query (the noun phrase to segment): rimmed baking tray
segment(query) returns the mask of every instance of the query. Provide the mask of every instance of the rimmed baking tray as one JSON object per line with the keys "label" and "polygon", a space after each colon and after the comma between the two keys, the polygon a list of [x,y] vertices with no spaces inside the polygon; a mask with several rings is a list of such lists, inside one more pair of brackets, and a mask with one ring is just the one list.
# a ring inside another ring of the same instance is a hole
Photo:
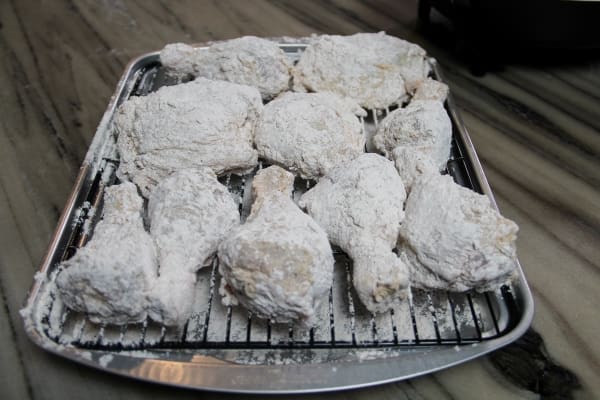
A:
{"label": "rimmed baking tray", "polygon": [[[95,135],[22,311],[27,334],[38,345],[51,352],[86,365],[122,375],[171,385],[228,392],[301,393],[362,387],[409,378],[446,368],[488,353],[517,339],[530,325],[533,314],[532,296],[519,265],[517,279],[494,292],[457,294],[444,292],[412,290],[407,301],[387,313],[372,316],[358,301],[351,284],[351,261],[340,251],[335,251],[336,267],[328,305],[322,308],[318,324],[309,330],[275,324],[255,318],[242,308],[223,307],[216,292],[218,285],[217,260],[199,273],[194,313],[183,329],[166,328],[151,321],[119,327],[91,323],[85,315],[67,310],[55,290],[54,281],[57,264],[68,258],[87,241],[102,213],[102,196],[104,188],[114,183],[118,162],[112,120],[117,106],[131,96],[144,95],[162,86],[177,83],[160,65],[158,51],[136,58],[126,68]],[[488,196],[496,204],[470,139],[450,97],[445,104],[453,124],[453,146],[446,173],[451,174],[458,183]],[[251,174],[244,176],[231,175],[220,178],[238,200],[242,220],[248,214]],[[391,110],[370,110],[370,115],[363,120],[365,135],[370,136],[379,121]],[[301,44],[280,44],[291,60],[296,60],[307,45]],[[314,183],[297,179],[295,183],[295,199]],[[444,80],[435,61],[430,59],[434,79]]]}

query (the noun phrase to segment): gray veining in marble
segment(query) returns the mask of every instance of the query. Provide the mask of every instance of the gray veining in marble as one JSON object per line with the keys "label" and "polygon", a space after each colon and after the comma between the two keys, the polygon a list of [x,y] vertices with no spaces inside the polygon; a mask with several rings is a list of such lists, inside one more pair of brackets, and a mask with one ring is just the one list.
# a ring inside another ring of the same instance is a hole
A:
{"label": "gray veining in marble", "polygon": [[[435,399],[594,398],[600,395],[600,321],[597,310],[600,303],[600,160],[600,62],[586,61],[537,66],[512,64],[478,79],[453,54],[415,31],[415,3],[408,0],[213,1],[33,0],[8,0],[0,2],[0,337],[0,399],[113,398],[198,398],[197,392],[152,385],[110,375],[73,364],[36,348],[24,335],[19,311],[96,127],[127,61],[136,55],[161,48],[165,43],[179,41],[194,43],[249,34],[264,36],[303,36],[313,33],[348,33],[384,30],[422,45],[439,60],[503,213],[520,224],[519,256],[537,302],[533,326],[545,343],[532,333],[520,343],[485,358],[418,379],[351,392],[306,396],[312,398]],[[202,393],[205,398],[242,398],[238,396]]]}

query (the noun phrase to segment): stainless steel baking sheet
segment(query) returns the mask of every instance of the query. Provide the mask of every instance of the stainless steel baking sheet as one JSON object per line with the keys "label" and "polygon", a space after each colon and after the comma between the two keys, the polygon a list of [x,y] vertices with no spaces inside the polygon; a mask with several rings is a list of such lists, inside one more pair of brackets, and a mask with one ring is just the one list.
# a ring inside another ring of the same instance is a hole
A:
{"label": "stainless steel baking sheet", "polygon": [[[99,126],[28,297],[23,313],[27,333],[36,344],[49,351],[81,363],[122,375],[173,385],[221,391],[275,393],[310,392],[361,387],[409,378],[442,369],[483,355],[515,340],[529,327],[533,313],[532,297],[521,269],[515,282],[494,292],[457,294],[440,291],[428,292],[413,290],[409,299],[390,312],[373,316],[359,303],[351,285],[351,261],[340,251],[336,252],[335,273],[328,306],[323,308],[319,325],[309,330],[275,324],[255,318],[243,309],[222,306],[216,293],[218,285],[217,262],[199,273],[194,313],[183,330],[166,328],[150,321],[121,327],[91,323],[84,315],[67,310],[55,292],[53,281],[56,264],[70,256],[85,243],[101,215],[103,188],[114,183],[118,159],[111,122],[116,107],[128,97],[144,95],[162,86],[178,82],[164,73],[157,52],[141,56],[129,64]],[[453,124],[453,148],[447,171],[460,184],[487,195],[493,200],[493,196],[469,137],[450,97],[446,105]],[[231,175],[220,178],[239,201],[242,219],[248,214],[251,174],[244,176]],[[370,135],[377,123],[391,110],[370,110],[370,116],[364,119],[365,134]],[[299,44],[281,44],[291,59],[296,59],[306,46]],[[297,179],[295,186],[296,198],[313,183]],[[435,60],[431,60],[434,78],[443,80]]]}

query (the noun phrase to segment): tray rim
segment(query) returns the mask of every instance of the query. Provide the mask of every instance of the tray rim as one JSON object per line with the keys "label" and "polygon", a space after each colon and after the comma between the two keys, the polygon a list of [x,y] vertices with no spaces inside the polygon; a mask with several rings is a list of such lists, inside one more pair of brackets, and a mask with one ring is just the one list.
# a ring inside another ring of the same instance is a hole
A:
{"label": "tray rim", "polygon": [[[182,387],[230,393],[262,393],[283,394],[324,392],[336,390],[361,388],[408,379],[434,372],[471,360],[511,343],[524,334],[531,324],[534,312],[533,298],[520,264],[517,258],[518,281],[516,297],[522,311],[521,318],[513,329],[502,336],[479,343],[449,347],[430,346],[413,349],[405,348],[390,352],[395,354],[372,360],[343,360],[338,363],[257,365],[239,364],[224,360],[206,350],[154,350],[117,352],[79,349],[73,346],[58,345],[36,329],[33,313],[44,279],[35,279],[28,293],[22,313],[27,336],[37,345],[54,354],[100,370],[145,381]],[[137,56],[127,64],[95,133],[42,261],[36,277],[46,276],[68,223],[87,179],[93,171],[97,150],[104,142],[109,131],[108,125],[121,97],[130,87],[133,76],[141,71],[145,66],[158,61],[159,50]],[[467,130],[457,109],[451,92],[447,100],[449,114],[457,129],[480,187],[497,210],[495,199]],[[445,82],[443,75],[435,59],[429,58],[434,73],[440,81]],[[306,43],[278,43],[283,50],[306,47]],[[348,353],[348,349],[314,350]],[[194,47],[207,48],[200,43]],[[224,353],[238,350],[220,350]],[[364,350],[356,349],[357,354]]]}

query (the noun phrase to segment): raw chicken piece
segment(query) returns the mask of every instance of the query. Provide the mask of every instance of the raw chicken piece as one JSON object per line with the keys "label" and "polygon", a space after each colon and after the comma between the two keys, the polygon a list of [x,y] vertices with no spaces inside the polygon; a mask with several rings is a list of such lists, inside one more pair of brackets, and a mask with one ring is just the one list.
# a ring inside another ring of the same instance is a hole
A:
{"label": "raw chicken piece", "polygon": [[149,297],[149,317],[168,326],[182,326],[191,315],[195,292],[196,272],[201,268],[209,264],[216,252],[218,245],[232,229],[240,223],[240,219],[237,206],[226,187],[218,182],[215,174],[208,167],[195,170],[182,170],[172,174],[161,182],[152,193],[148,206],[151,236],[155,240],[159,261],[159,276],[152,286]]}
{"label": "raw chicken piece", "polygon": [[449,91],[448,86],[442,82],[429,78],[427,78],[418,85],[415,93],[413,97],[412,96],[412,101],[419,100],[430,100],[437,101],[443,104],[447,98]]}
{"label": "raw chicken piece", "polygon": [[353,284],[363,304],[372,312],[382,312],[392,307],[394,300],[403,296],[408,285],[408,271],[406,266],[392,251],[396,243],[401,222],[404,218],[403,206],[406,196],[403,184],[392,162],[377,154],[366,153],[348,163],[339,166],[322,178],[315,187],[302,196],[300,204],[326,231],[331,242],[346,252],[354,260],[353,275]]}
{"label": "raw chicken piece", "polygon": [[404,108],[400,108],[392,112],[381,122],[373,139],[373,143],[376,149],[389,158],[394,148],[399,146],[415,148],[431,157],[439,170],[445,169],[451,150],[452,128],[451,122],[442,102],[433,100],[413,100]]}
{"label": "raw chicken piece", "polygon": [[176,74],[200,77],[216,80],[222,80],[257,87],[264,99],[268,100],[289,88],[291,63],[281,48],[275,43],[261,38],[250,36],[243,37],[214,44],[207,49],[196,48],[181,43],[169,44],[160,52],[161,63]]}
{"label": "raw chicken piece", "polygon": [[356,100],[361,106],[371,109],[377,108],[382,109],[406,99],[406,93],[413,93],[417,85],[426,77],[430,70],[425,51],[418,45],[381,33],[360,33],[349,36],[325,35],[319,36],[306,48],[297,64],[292,71],[295,91],[328,91]]}
{"label": "raw chicken piece", "polygon": [[417,178],[424,174],[436,173],[445,168],[450,153],[452,130],[451,123],[447,114],[442,105],[448,94],[448,88],[444,83],[428,78],[419,84],[410,104],[405,108],[394,111],[382,122],[373,139],[376,148],[393,160],[408,193]]}
{"label": "raw chicken piece", "polygon": [[73,310],[86,313],[92,322],[99,323],[125,324],[143,321],[146,317],[146,296],[152,282],[156,275],[157,263],[155,248],[150,236],[144,229],[142,217],[143,201],[137,192],[135,185],[131,183],[125,183],[106,188],[104,198],[104,219],[98,223],[90,241],[71,258],[60,265],[61,270],[57,277],[56,283],[61,297],[66,305]]}
{"label": "raw chicken piece", "polygon": [[406,205],[406,219],[400,231],[400,249],[410,269],[412,285],[420,288],[459,291],[474,289],[481,291],[493,289],[511,279],[516,272],[516,237],[518,228],[515,223],[503,217],[492,206],[488,198],[456,184],[450,176],[433,174],[422,177],[418,180],[408,198]]}
{"label": "raw chicken piece", "polygon": [[418,147],[402,146],[397,146],[392,152],[392,159],[394,160],[396,168],[404,184],[406,190],[409,194],[413,185],[418,179],[420,176],[428,174],[439,174],[439,169],[427,152],[427,149],[422,149]]}
{"label": "raw chicken piece", "polygon": [[365,138],[362,131],[362,125],[356,116],[366,116],[366,112],[352,101],[329,93],[285,93],[265,106],[264,111],[257,125],[255,141],[259,156],[273,163],[283,166],[306,179],[316,179],[325,174],[338,164],[346,162],[364,152]]}
{"label": "raw chicken piece", "polygon": [[257,154],[253,147],[255,125],[263,107],[259,92],[254,88],[222,81],[215,81],[199,78],[195,81],[174,86],[164,87],[143,97],[132,97],[119,107],[115,120],[115,126],[118,136],[117,142],[121,160],[117,173],[122,180],[130,180],[137,184],[144,196],[148,196],[157,183],[174,171],[187,168],[210,167],[218,175],[228,172],[243,172],[251,170],[257,163]]}
{"label": "raw chicken piece", "polygon": [[218,254],[220,261],[219,270],[223,278],[220,293],[224,296],[223,303],[229,305],[240,303],[257,315],[281,323],[297,322],[302,325],[309,327],[314,325],[318,309],[325,300],[332,282],[334,259],[326,234],[320,226],[296,206],[290,197],[294,179],[292,174],[276,166],[272,166],[258,172],[253,181],[252,187],[255,200],[250,215],[245,224],[233,231],[231,235],[220,244]]}

